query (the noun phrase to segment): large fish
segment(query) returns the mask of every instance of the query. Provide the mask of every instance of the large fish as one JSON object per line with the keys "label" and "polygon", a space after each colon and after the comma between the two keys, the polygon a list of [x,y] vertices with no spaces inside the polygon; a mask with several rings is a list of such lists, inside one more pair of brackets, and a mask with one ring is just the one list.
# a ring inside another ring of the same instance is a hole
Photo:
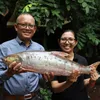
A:
{"label": "large fish", "polygon": [[[38,73],[53,72],[55,75],[70,76],[70,74],[74,71],[72,70],[77,70],[81,73],[79,74],[89,74],[91,70],[91,66],[90,68],[91,65],[90,66],[87,66],[81,65],[73,61],[71,61],[67,59],[62,58],[62,57],[54,55],[57,53],[60,53],[62,52],[56,52],[56,53],[52,52],[46,52],[45,50],[45,52],[31,51],[27,52],[29,51],[25,52],[22,52],[10,55],[3,58],[4,63],[8,66],[10,66],[8,65],[14,61],[23,63],[22,64],[22,67],[26,68],[29,71],[33,71],[34,73],[34,71]],[[92,64],[93,66],[97,67],[100,63],[100,61],[97,62],[93,64]]]}

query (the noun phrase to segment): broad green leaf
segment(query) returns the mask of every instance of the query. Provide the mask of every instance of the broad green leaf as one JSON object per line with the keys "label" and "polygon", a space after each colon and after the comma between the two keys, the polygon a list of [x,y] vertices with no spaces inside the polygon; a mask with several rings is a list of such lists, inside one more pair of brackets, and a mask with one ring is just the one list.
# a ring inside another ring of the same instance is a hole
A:
{"label": "broad green leaf", "polygon": [[80,51],[82,48],[78,42],[77,46]]}
{"label": "broad green leaf", "polygon": [[52,14],[53,16],[56,15],[58,17],[60,15],[60,11],[58,10],[52,10]]}
{"label": "broad green leaf", "polygon": [[82,47],[85,45],[80,41],[79,40],[79,45]]}
{"label": "broad green leaf", "polygon": [[48,18],[50,14],[49,10],[45,9],[46,18],[47,16]]}
{"label": "broad green leaf", "polygon": [[71,2],[69,0],[65,0],[65,3],[68,4]]}
{"label": "broad green leaf", "polygon": [[67,10],[70,11],[71,7],[70,5],[67,5]]}
{"label": "broad green leaf", "polygon": [[88,5],[85,9],[87,15],[89,13],[89,9]]}
{"label": "broad green leaf", "polygon": [[96,1],[94,0],[85,0],[86,2],[93,3]]}
{"label": "broad green leaf", "polygon": [[79,3],[83,3],[85,1],[83,0],[78,0]]}
{"label": "broad green leaf", "polygon": [[27,5],[31,8],[32,6],[32,4]]}
{"label": "broad green leaf", "polygon": [[88,7],[95,10],[97,9],[94,7],[89,5]]}
{"label": "broad green leaf", "polygon": [[80,38],[80,42],[81,41],[85,43],[86,41],[86,39]]}
{"label": "broad green leaf", "polygon": [[83,2],[82,5],[82,7],[87,7],[87,3],[85,2]]}
{"label": "broad green leaf", "polygon": [[29,12],[29,7],[27,5],[23,10],[23,12]]}
{"label": "broad green leaf", "polygon": [[96,45],[100,44],[100,40],[98,39],[95,40],[95,45]]}

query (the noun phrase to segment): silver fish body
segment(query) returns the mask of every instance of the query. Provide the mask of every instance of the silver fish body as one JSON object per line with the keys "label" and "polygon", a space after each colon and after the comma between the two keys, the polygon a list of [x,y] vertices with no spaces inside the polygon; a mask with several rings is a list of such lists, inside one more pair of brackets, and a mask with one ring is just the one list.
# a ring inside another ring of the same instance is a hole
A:
{"label": "silver fish body", "polygon": [[[4,63],[9,66],[9,64],[13,62],[14,61],[20,62],[22,63],[22,67],[26,68],[29,71],[34,72],[34,71],[38,73],[42,73],[42,74],[46,72],[53,72],[55,75],[70,76],[70,74],[74,71],[72,70],[77,70],[82,74],[89,74],[91,70],[91,68],[92,67],[88,66],[81,65],[73,61],[71,61],[67,59],[63,59],[63,58],[59,56],[59,57],[55,55],[51,52],[42,52],[28,51],[30,52],[26,51],[28,52],[24,52],[13,54],[3,58]],[[100,63],[100,62],[98,62],[94,63],[95,66],[97,67]],[[58,53],[60,53],[59,51]]]}

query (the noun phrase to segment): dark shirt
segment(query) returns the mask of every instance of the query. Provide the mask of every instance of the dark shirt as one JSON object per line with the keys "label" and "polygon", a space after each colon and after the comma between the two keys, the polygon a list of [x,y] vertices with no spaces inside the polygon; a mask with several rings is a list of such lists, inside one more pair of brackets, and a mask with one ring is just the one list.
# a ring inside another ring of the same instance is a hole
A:
{"label": "dark shirt", "polygon": [[[52,100],[88,100],[88,97],[86,87],[84,85],[84,79],[88,78],[90,76],[86,75],[80,75],[78,78],[77,82],[74,82],[70,87],[66,89],[62,92],[58,93],[53,93],[52,98]],[[77,54],[75,54],[73,62],[74,61],[78,63],[83,65],[87,65],[87,60],[83,57]],[[60,82],[66,81],[67,77],[65,76],[55,76],[54,80],[58,80]]]}

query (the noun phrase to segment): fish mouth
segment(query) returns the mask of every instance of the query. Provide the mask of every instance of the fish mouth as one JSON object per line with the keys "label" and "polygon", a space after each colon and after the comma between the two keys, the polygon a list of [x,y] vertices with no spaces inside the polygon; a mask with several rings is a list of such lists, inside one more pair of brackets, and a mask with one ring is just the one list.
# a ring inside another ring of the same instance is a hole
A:
{"label": "fish mouth", "polygon": [[6,58],[2,58],[2,61],[5,63],[3,64],[9,65],[9,63]]}
{"label": "fish mouth", "polygon": [[22,61],[20,57],[17,55],[9,55],[9,56],[2,58],[2,60],[4,63],[5,64],[8,66],[13,62],[15,61],[16,62],[21,62]]}

